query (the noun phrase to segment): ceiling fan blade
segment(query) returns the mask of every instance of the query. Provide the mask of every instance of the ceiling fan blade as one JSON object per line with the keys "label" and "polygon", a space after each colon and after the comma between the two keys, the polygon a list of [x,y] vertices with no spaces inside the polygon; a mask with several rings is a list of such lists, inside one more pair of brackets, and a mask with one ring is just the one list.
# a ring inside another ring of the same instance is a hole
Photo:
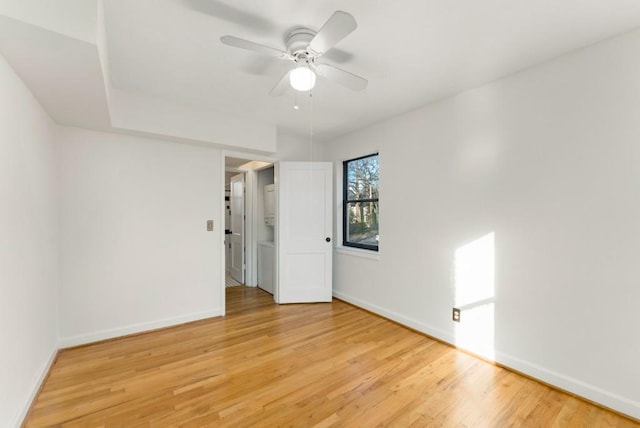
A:
{"label": "ceiling fan blade", "polygon": [[290,71],[285,74],[277,84],[270,90],[269,94],[272,96],[280,96],[284,94],[286,92],[290,85],[289,81],[289,77]]}
{"label": "ceiling fan blade", "polygon": [[292,59],[291,55],[284,51],[260,44],[243,39],[228,35],[220,37],[221,42],[226,45],[230,46],[244,49],[268,55],[276,57],[282,59]]}
{"label": "ceiling fan blade", "polygon": [[319,56],[323,54],[357,28],[357,24],[354,18],[351,14],[341,11],[336,11],[327,21],[309,44],[309,48]]}
{"label": "ceiling fan blade", "polygon": [[356,91],[364,90],[368,86],[368,81],[364,78],[328,64],[319,64],[315,66],[317,74],[327,79],[337,83],[349,89]]}

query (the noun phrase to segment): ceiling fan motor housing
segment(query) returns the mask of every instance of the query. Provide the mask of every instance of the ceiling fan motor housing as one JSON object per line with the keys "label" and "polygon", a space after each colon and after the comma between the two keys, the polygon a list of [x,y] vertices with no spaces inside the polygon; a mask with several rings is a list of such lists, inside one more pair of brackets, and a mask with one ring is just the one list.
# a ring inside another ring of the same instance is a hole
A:
{"label": "ceiling fan motor housing", "polygon": [[313,56],[313,53],[308,51],[308,47],[310,42],[312,41],[316,34],[316,32],[312,30],[307,28],[301,27],[302,28],[297,28],[291,31],[287,37],[286,44],[288,53],[295,57],[301,54],[303,54],[308,57]]}

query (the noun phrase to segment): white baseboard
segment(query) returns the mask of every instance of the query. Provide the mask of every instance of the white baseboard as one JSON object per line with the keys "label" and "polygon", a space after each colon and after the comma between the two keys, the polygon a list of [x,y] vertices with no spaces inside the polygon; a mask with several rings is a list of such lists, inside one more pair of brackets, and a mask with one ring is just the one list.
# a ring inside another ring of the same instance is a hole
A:
{"label": "white baseboard", "polygon": [[636,419],[640,419],[640,403],[581,381],[553,371],[527,361],[522,360],[496,350],[495,356],[496,362],[504,366],[525,374],[529,376],[593,402]]}
{"label": "white baseboard", "polygon": [[60,349],[81,345],[128,335],[172,326],[222,315],[222,308],[190,314],[148,322],[141,323],[84,334],[61,338],[59,342]]}
{"label": "white baseboard", "polygon": [[436,328],[434,328],[420,321],[404,316],[400,314],[351,296],[335,290],[333,290],[333,296],[339,299],[387,318],[405,326],[434,337],[451,344],[455,343],[453,335]]}
{"label": "white baseboard", "polygon": [[56,358],[58,351],[58,347],[55,347],[41,368],[36,375],[31,385],[29,395],[25,401],[25,404],[17,417],[15,424],[16,428],[20,427],[25,419],[36,397]]}
{"label": "white baseboard", "polygon": [[[524,360],[509,355],[495,350],[495,361],[501,365],[566,391],[636,419],[640,419],[640,403],[570,377],[561,374]],[[453,335],[414,319],[409,318],[397,313],[335,290],[332,294],[339,299],[372,312],[450,344],[455,344],[455,339]]]}

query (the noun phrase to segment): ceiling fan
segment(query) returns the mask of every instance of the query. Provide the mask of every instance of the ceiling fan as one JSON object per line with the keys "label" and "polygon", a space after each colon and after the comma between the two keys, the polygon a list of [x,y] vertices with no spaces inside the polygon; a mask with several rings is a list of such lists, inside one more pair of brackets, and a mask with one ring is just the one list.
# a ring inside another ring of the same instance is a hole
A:
{"label": "ceiling fan", "polygon": [[221,37],[221,42],[226,45],[249,50],[282,59],[291,61],[296,64],[294,68],[287,72],[269,93],[274,96],[282,95],[290,86],[299,91],[309,91],[315,86],[316,74],[357,92],[366,88],[368,81],[362,77],[328,64],[316,62],[320,57],[357,28],[357,23],[351,14],[341,11],[336,11],[327,21],[317,33],[307,27],[299,27],[291,31],[286,38],[286,50],[281,50],[243,39],[228,35]]}

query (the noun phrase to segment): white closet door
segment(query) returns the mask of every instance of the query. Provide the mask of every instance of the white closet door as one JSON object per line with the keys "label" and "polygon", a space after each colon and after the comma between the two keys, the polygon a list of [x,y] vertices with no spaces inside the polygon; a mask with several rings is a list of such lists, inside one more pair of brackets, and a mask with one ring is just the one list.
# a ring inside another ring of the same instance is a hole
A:
{"label": "white closet door", "polygon": [[278,231],[278,276],[276,298],[277,303],[330,302],[332,298],[332,232],[333,228],[332,201],[332,164],[328,162],[279,162],[278,167],[277,194],[278,204],[277,219]]}

